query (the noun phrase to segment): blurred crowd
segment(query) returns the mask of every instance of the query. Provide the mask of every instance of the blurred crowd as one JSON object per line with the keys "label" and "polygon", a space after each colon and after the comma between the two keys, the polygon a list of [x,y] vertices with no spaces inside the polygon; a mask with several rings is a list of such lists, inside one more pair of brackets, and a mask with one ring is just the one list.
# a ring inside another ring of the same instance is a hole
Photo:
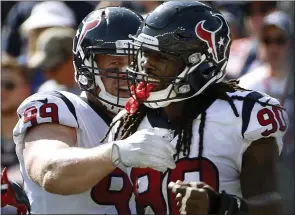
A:
{"label": "blurred crowd", "polygon": [[[1,130],[1,170],[4,166],[9,168],[9,176],[12,180],[22,183],[12,137],[12,130],[17,120],[16,109],[25,98],[36,92],[51,90],[65,90],[80,95],[80,91],[74,80],[74,74],[72,50],[72,43],[77,27],[86,15],[97,8],[109,6],[123,6],[134,10],[145,16],[163,1],[156,1],[67,1],[63,2],[53,1],[36,2],[28,1],[17,1],[13,2],[1,1],[2,36],[1,47],[1,95],[2,99],[1,112],[2,125]],[[212,1],[204,3],[213,5],[220,10],[230,25],[233,40],[227,70],[227,79],[240,79],[240,85],[243,87],[264,92],[278,99],[288,112],[290,121],[290,126],[285,137],[285,143],[278,169],[280,191],[284,199],[284,213],[289,214],[293,213],[294,195],[294,149],[293,122],[294,116],[293,109],[294,91],[293,87],[294,61],[294,32],[292,28],[294,21],[294,2],[258,1]]]}

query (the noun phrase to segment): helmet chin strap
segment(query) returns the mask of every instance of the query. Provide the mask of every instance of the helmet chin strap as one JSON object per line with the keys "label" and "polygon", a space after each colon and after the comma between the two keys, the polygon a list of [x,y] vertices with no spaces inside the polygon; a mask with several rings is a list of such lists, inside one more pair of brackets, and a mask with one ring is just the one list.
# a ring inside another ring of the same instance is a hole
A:
{"label": "helmet chin strap", "polygon": [[[162,98],[173,98],[176,97],[177,94],[176,93],[173,89],[170,94],[170,96],[169,93],[172,87],[172,85],[169,85],[166,89],[158,91],[152,92],[150,92],[150,96],[147,99],[147,101],[151,101],[158,100]],[[144,102],[144,105],[150,108],[152,108],[154,109],[168,106],[171,102],[171,100],[167,101],[155,102]],[[169,95],[169,97],[167,96]]]}

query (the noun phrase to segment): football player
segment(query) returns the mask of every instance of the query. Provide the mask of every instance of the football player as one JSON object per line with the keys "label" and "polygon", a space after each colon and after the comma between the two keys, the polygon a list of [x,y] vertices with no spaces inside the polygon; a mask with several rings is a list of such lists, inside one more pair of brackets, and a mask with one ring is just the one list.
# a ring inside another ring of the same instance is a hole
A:
{"label": "football player", "polygon": [[122,169],[127,171],[132,182],[137,201],[145,213],[166,214],[240,214],[262,215],[269,214],[278,214],[280,197],[276,191],[276,162],[282,149],[282,139],[287,127],[287,114],[276,99],[262,93],[241,88],[236,80],[225,82],[221,81],[225,75],[231,42],[231,37],[228,24],[224,18],[218,11],[207,5],[196,1],[169,1],[159,6],[146,17],[133,39],[132,45],[137,48],[136,58],[127,69],[128,77],[132,77],[133,83],[130,89],[132,96],[126,104],[126,110],[122,112],[115,118],[115,122],[110,128],[109,140],[118,139],[125,139],[135,132],[156,127],[169,129],[170,135],[162,136],[173,145],[177,152],[175,156],[176,167],[163,173],[150,168],[133,168],[119,159]]}
{"label": "football player", "polygon": [[[130,201],[132,194],[132,187],[126,174],[114,166],[111,152],[112,144],[100,144],[100,140],[106,131],[112,118],[123,106],[129,94],[126,79],[126,72],[129,35],[135,35],[142,20],[141,16],[130,10],[122,7],[109,7],[94,11],[84,18],[76,33],[73,43],[75,78],[83,92],[80,97],[67,92],[59,92],[55,91],[35,94],[24,100],[17,111],[19,120],[13,132],[16,149],[24,182],[24,188],[31,205],[31,213],[51,214],[56,213],[86,214],[90,213],[101,214],[131,214],[135,209]],[[116,142],[118,151],[125,161],[131,165],[145,167],[150,165],[161,171],[175,167],[173,159],[174,148],[159,136],[151,135],[151,130],[136,133],[134,138],[126,141]],[[153,139],[155,149],[162,153],[159,158],[157,153],[151,153],[148,147],[144,149],[141,145]],[[126,199],[120,197],[121,192],[125,194]],[[151,165],[156,162],[152,159],[158,160],[157,165]],[[139,160],[145,156],[144,163]],[[159,134],[164,133],[158,128]]]}

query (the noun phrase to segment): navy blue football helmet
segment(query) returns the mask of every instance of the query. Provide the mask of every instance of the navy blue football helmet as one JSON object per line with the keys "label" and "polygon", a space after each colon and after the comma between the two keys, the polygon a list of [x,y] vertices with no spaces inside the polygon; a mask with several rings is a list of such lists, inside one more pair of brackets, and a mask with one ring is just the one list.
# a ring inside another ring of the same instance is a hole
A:
{"label": "navy blue football helmet", "polygon": [[[102,74],[99,71],[106,71],[107,78],[113,78],[117,79],[123,72],[126,77],[126,71],[121,71],[117,69],[106,69],[98,68],[95,59],[95,55],[102,54],[126,56],[128,55],[128,48],[130,39],[130,35],[135,35],[143,19],[140,15],[127,8],[121,7],[106,7],[94,11],[87,15],[79,26],[75,37],[73,43],[74,64],[75,70],[75,78],[81,89],[85,91],[89,92],[99,99],[107,108],[110,112],[118,113],[124,106],[127,99],[112,95],[106,91],[105,87],[101,79]],[[96,94],[96,88],[100,87],[100,92]]]}
{"label": "navy blue football helmet", "polygon": [[[219,82],[225,77],[225,70],[228,60],[231,41],[230,29],[228,24],[222,14],[210,6],[197,1],[168,1],[159,6],[148,15],[139,28],[131,43],[137,52],[134,60],[127,69],[129,77],[132,77],[134,84],[144,81],[147,84],[159,79],[166,83],[165,89],[151,92],[149,97],[144,102],[145,105],[152,108],[157,108],[167,106],[172,102],[176,102],[191,98],[201,93],[212,84]],[[175,77],[157,77],[144,70],[141,64],[143,53],[148,52],[156,52],[171,58],[178,59],[180,63],[184,65]]]}

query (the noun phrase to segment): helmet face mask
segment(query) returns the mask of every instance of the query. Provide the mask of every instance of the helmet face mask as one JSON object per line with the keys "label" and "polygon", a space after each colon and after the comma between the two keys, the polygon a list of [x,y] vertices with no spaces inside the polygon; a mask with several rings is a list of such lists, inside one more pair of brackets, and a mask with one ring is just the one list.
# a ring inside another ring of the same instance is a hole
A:
{"label": "helmet face mask", "polygon": [[[148,84],[153,84],[154,86],[152,92],[162,90],[166,88],[173,82],[175,82],[174,84],[176,87],[179,81],[184,81],[184,79],[178,77],[179,72],[183,70],[184,64],[181,58],[176,56],[151,50],[144,48],[140,48],[137,53],[137,64],[133,63],[127,68],[130,80],[136,81],[132,84],[138,83],[142,81]],[[133,64],[137,66],[137,72],[135,72],[134,67],[131,69]]]}
{"label": "helmet face mask", "polygon": [[[153,68],[157,72],[157,65],[166,58],[167,62],[163,62],[166,66],[168,77],[163,77],[166,73],[157,73],[164,81],[167,86],[163,89],[155,88],[150,92],[150,96],[144,101],[145,105],[152,108],[158,108],[167,106],[172,102],[177,102],[194,97],[201,93],[212,84],[221,81],[225,74],[225,69],[227,62],[231,40],[229,27],[225,20],[219,12],[208,6],[199,2],[170,1],[163,4],[150,13],[140,27],[130,44],[137,50],[135,59],[127,69],[129,78],[133,79],[133,85],[142,81],[148,84],[155,80]],[[153,53],[148,59],[148,66],[142,63],[146,54]]]}
{"label": "helmet face mask", "polygon": [[[75,78],[81,89],[92,94],[94,96],[110,111],[116,114],[123,108],[130,94],[129,93],[127,85],[126,67],[128,63],[129,44],[128,43],[130,40],[129,35],[135,35],[143,17],[126,8],[120,7],[107,7],[92,12],[86,17],[84,19],[78,28],[74,42],[73,48],[74,58]],[[119,24],[123,30],[118,29]],[[123,90],[121,85],[125,85]],[[113,58],[115,62],[111,62]],[[127,91],[129,95],[125,95]],[[121,92],[126,90],[126,92]]]}
{"label": "helmet face mask", "polygon": [[[101,54],[91,54],[90,59],[85,59],[82,65],[79,70],[79,75],[75,76],[79,78],[77,81],[82,89],[89,92],[94,95],[103,102],[110,105],[117,105],[123,106],[127,99],[130,95],[127,87],[126,68],[127,64],[127,60],[125,60],[126,56],[116,56]],[[119,87],[125,85],[126,87],[126,92],[128,92],[128,95],[120,93]],[[100,63],[107,64],[107,66],[100,67]],[[118,65],[109,65],[114,64],[119,61]],[[111,62],[113,58],[116,62]]]}

